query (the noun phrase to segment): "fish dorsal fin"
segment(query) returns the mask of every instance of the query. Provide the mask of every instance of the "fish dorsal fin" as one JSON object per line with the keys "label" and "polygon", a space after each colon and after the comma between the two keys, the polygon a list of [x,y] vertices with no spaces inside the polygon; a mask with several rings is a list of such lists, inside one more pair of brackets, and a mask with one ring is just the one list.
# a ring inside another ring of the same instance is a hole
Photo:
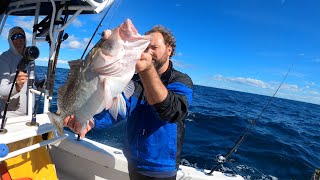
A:
{"label": "fish dorsal fin", "polygon": [[80,58],[79,60],[75,60],[71,61],[68,62],[70,67],[67,80],[65,84],[59,88],[58,93],[58,107],[62,107],[64,105],[60,103],[63,102],[64,102],[64,98],[66,94],[67,89],[70,84],[70,83],[74,82],[77,77],[78,77],[80,72],[83,70],[84,66],[84,64],[82,60]]}
{"label": "fish dorsal fin", "polygon": [[131,79],[125,88],[124,91],[125,92],[123,92],[126,98],[128,98],[132,96],[135,90],[135,85],[133,81]]}

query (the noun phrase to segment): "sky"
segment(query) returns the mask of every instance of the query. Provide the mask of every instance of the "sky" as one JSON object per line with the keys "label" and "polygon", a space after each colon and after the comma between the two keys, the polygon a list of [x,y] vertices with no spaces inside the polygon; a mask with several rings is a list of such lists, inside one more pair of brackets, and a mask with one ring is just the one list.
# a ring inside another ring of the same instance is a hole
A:
{"label": "sky", "polygon": [[[299,0],[201,0],[194,1],[188,0],[142,0],[138,1],[126,0],[115,0],[115,4],[99,29],[99,33],[106,29],[112,29],[118,26],[127,18],[131,20],[141,35],[155,25],[160,24],[165,26],[173,32],[177,43],[176,54],[172,59],[175,68],[189,75],[195,84],[206,86],[272,96],[288,71],[293,63],[292,68],[276,96],[283,98],[312,103],[320,105],[320,1],[316,0],[303,1]],[[65,32],[69,34],[69,38],[63,42],[59,57],[58,67],[68,68],[67,61],[79,59],[104,13],[78,16]],[[26,30],[28,45],[31,45],[31,37],[33,18],[27,17],[13,17],[8,19],[0,38],[0,54],[8,49],[7,35],[10,28],[19,25]],[[35,61],[38,66],[47,66],[48,54],[48,43],[38,43],[37,46],[40,50],[40,57]],[[96,34],[90,47],[99,40],[100,35]]]}

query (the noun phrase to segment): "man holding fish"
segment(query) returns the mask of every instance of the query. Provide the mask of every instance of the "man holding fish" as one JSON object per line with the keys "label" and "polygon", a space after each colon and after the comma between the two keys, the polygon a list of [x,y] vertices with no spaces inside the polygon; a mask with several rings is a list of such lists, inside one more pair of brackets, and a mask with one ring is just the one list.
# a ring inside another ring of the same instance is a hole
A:
{"label": "man holding fish", "polygon": [[[151,40],[144,52],[138,54],[135,66],[136,73],[126,87],[121,89],[125,92],[120,96],[115,95],[112,85],[115,81],[105,80],[102,83],[105,91],[111,88],[111,92],[101,95],[105,98],[111,96],[111,100],[103,100],[108,102],[104,102],[104,109],[102,113],[107,115],[101,117],[98,115],[91,119],[88,123],[83,123],[72,113],[64,117],[63,125],[68,127],[83,137],[94,126],[97,128],[99,124],[106,120],[111,121],[123,119],[127,120],[126,132],[127,134],[123,151],[128,161],[129,176],[131,180],[157,179],[170,180],[176,179],[176,174],[178,170],[184,135],[184,123],[192,100],[193,90],[193,83],[189,76],[174,69],[172,63],[171,58],[175,52],[176,44],[174,36],[169,30],[162,26],[156,26],[147,32],[145,37]],[[106,72],[98,72],[102,69],[106,69],[107,65],[103,65],[101,57],[108,58],[103,56],[93,55],[92,58],[100,61],[95,69],[98,73],[106,74]],[[130,24],[132,31],[120,32],[125,28],[120,28],[119,34],[122,39],[133,35],[137,32],[133,25],[134,24]],[[111,38],[114,31],[109,30],[104,32],[102,40],[107,40]],[[105,56],[116,55],[111,53],[106,53],[106,49],[101,51]],[[124,98],[125,108],[121,107],[122,101]],[[132,42],[138,37],[135,37],[127,42]],[[108,69],[115,74],[117,70],[112,70]],[[139,43],[135,43],[134,47],[139,46]],[[119,53],[128,48],[123,48]],[[124,55],[123,59],[130,55]],[[114,44],[110,46],[114,48]]]}

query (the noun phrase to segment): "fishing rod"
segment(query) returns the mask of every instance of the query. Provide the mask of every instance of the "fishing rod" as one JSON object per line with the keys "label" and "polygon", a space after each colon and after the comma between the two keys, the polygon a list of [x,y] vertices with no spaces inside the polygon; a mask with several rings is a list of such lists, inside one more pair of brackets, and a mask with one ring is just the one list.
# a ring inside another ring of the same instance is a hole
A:
{"label": "fishing rod", "polygon": [[39,126],[39,123],[36,122],[36,117],[39,106],[41,99],[41,98],[43,94],[43,90],[46,89],[46,85],[47,77],[45,77],[44,81],[41,87],[41,84],[40,87],[40,94],[37,101],[36,102],[35,107],[34,105],[34,110],[33,112],[31,121],[26,123],[27,126]]}
{"label": "fishing rod", "polygon": [[256,120],[257,122],[261,117],[264,112],[270,104],[272,100],[273,100],[279,89],[280,89],[293,66],[293,64],[291,64],[291,67],[290,67],[282,80],[282,81],[274,93],[272,97],[270,97],[268,102],[266,104],[260,113],[257,118],[256,118],[251,122],[251,126],[247,128],[246,129],[242,135],[237,139],[235,144],[229,151],[225,156],[220,155],[222,154],[217,155],[217,160],[218,164],[213,168],[211,170],[207,175],[212,175],[212,173],[225,163],[229,157],[233,154],[246,138],[247,137],[249,133],[256,124]]}
{"label": "fishing rod", "polygon": [[[108,9],[102,18],[100,22],[97,26],[93,34],[92,35],[92,36],[87,45],[81,57],[82,60],[91,42],[96,34],[98,30],[102,25],[102,23],[106,16],[108,14],[114,3],[115,2],[113,2]],[[112,16],[110,21],[109,26],[110,26],[112,20],[120,4],[119,2],[117,7],[116,7],[115,11]]]}

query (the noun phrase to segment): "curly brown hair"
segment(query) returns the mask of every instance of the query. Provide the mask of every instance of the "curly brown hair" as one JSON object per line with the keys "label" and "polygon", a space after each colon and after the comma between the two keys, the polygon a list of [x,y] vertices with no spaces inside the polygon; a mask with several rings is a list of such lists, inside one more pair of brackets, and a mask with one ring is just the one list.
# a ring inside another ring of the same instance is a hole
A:
{"label": "curly brown hair", "polygon": [[175,55],[176,42],[175,38],[173,34],[170,30],[165,27],[161,25],[157,25],[155,26],[150,30],[145,33],[146,35],[157,32],[161,33],[164,38],[164,39],[166,46],[170,46],[172,47],[172,51],[170,57],[170,58],[174,55]]}

